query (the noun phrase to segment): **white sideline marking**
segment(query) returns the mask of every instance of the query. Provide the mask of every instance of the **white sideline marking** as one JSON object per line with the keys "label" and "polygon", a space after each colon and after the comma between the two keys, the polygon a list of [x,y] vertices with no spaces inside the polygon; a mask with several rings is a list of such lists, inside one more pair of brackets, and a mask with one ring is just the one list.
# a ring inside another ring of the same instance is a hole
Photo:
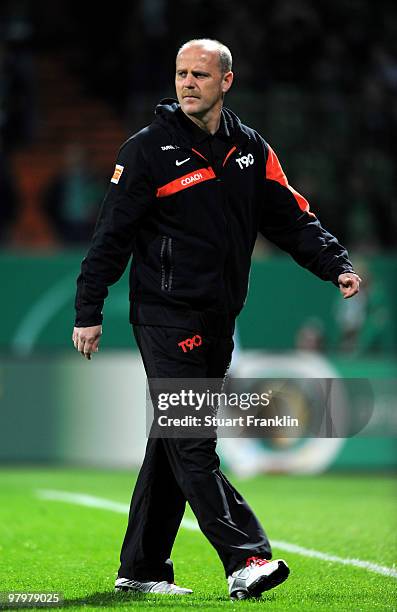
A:
{"label": "white sideline marking", "polygon": [[[103,509],[123,514],[128,514],[129,510],[129,504],[116,502],[103,498],[92,496],[87,494],[73,493],[64,491],[56,490],[39,489],[36,492],[39,498],[55,501],[59,501],[79,505]],[[195,520],[183,518],[181,526],[189,530],[200,531],[200,528]]]}
{"label": "white sideline marking", "polygon": [[[308,557],[317,558],[323,561],[327,561],[361,568],[379,574],[394,578],[397,578],[397,570],[370,562],[352,558],[344,558],[314,550],[305,548],[301,546],[282,541],[272,540],[273,546],[282,550]],[[103,509],[123,514],[129,513],[129,504],[115,502],[107,499],[84,494],[56,490],[40,489],[35,492],[39,498],[48,500],[65,502],[85,506]],[[182,521],[181,526],[186,529],[196,531],[201,530],[195,520],[184,518]]]}
{"label": "white sideline marking", "polygon": [[291,543],[280,541],[272,540],[272,545],[285,551],[302,555],[308,557],[318,558],[322,560],[358,567],[380,574],[390,577],[397,578],[397,571],[396,569],[383,566],[367,561],[351,558],[344,558],[314,550],[305,548]]}

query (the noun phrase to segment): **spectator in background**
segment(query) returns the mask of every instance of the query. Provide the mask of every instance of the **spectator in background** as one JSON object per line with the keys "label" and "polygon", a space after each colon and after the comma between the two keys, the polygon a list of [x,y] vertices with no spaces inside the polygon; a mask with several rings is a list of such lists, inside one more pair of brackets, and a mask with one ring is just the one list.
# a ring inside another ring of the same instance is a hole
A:
{"label": "spectator in background", "polygon": [[366,264],[362,262],[358,267],[358,273],[364,277],[357,299],[344,304],[343,310],[335,301],[335,318],[338,326],[337,335],[337,345],[339,349],[354,356],[386,352],[393,349],[394,340],[391,330],[391,315],[388,297],[381,280],[373,278]]}
{"label": "spectator in background", "polygon": [[316,317],[310,317],[304,321],[297,331],[295,339],[295,346],[297,350],[304,351],[317,352],[322,353],[325,348],[325,339],[324,326],[321,320]]}
{"label": "spectator in background", "polygon": [[348,234],[351,247],[366,255],[375,252],[381,248],[386,249],[393,249],[396,245],[397,219],[396,213],[393,207],[393,195],[395,191],[394,162],[379,146],[375,147],[366,146],[355,155],[354,161],[348,172],[347,187],[346,193],[349,203],[349,207],[345,215],[346,219],[345,224]]}
{"label": "spectator in background", "polygon": [[347,177],[346,191],[349,203],[349,207],[345,215],[345,224],[350,243],[355,250],[367,254],[376,251],[378,245],[374,228],[375,219],[372,218],[371,203],[371,197],[369,189],[368,179],[363,173],[361,167],[351,167]]}
{"label": "spectator in background", "polygon": [[104,184],[95,174],[90,166],[83,148],[77,142],[65,146],[63,167],[58,175],[53,178],[43,194],[43,206],[49,220],[59,240],[66,244],[81,244],[89,241],[93,232],[96,218],[104,190]]}

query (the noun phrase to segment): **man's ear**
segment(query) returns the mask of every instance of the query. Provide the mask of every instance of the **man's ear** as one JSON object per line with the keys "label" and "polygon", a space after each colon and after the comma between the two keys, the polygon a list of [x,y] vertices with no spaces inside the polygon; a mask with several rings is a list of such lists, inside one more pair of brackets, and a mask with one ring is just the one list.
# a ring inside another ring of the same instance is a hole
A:
{"label": "man's ear", "polygon": [[230,71],[224,74],[222,81],[222,91],[224,94],[228,92],[233,82],[234,76],[233,72],[231,71]]}

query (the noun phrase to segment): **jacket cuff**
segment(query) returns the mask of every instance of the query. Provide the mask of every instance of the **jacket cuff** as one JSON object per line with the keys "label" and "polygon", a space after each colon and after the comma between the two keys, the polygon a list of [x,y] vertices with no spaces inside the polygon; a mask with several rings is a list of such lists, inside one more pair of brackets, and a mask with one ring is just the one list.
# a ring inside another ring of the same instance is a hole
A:
{"label": "jacket cuff", "polygon": [[92,326],[101,325],[103,320],[102,312],[102,307],[97,305],[85,305],[76,310],[75,327],[88,327]]}
{"label": "jacket cuff", "polygon": [[330,279],[333,283],[335,286],[339,288],[338,278],[340,274],[349,273],[355,273],[352,267],[346,267],[338,269],[336,272],[331,273]]}

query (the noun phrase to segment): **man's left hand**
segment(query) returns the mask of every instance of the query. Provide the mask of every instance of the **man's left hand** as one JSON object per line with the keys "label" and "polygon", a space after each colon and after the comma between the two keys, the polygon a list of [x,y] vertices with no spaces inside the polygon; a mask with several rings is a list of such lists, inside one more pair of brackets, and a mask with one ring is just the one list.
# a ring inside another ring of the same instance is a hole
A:
{"label": "man's left hand", "polygon": [[338,279],[339,287],[344,299],[349,298],[353,296],[358,293],[360,285],[362,279],[356,274],[352,272],[348,272],[339,275]]}

